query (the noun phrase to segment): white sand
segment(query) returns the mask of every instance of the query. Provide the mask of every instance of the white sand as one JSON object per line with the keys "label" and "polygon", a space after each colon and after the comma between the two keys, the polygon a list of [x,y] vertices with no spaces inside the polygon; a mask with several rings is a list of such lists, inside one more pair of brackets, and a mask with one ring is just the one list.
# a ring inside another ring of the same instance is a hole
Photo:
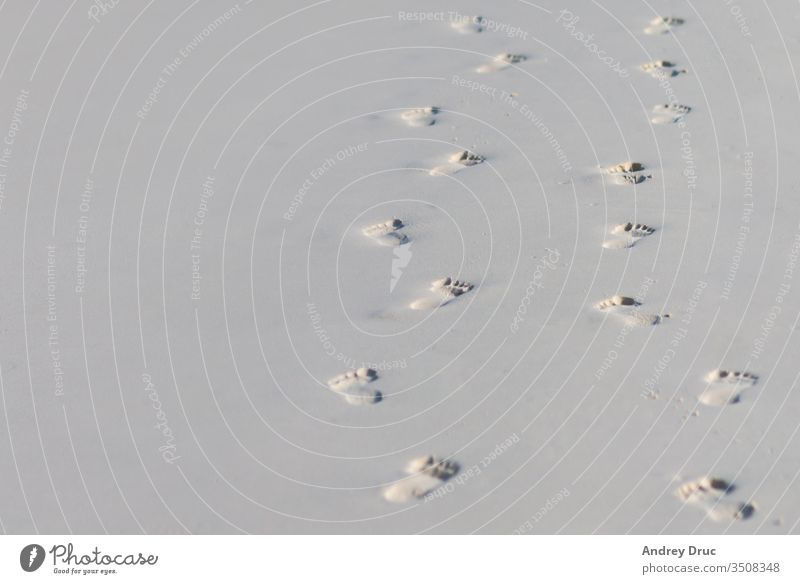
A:
{"label": "white sand", "polygon": [[[800,313],[800,234],[798,86],[795,76],[800,10],[794,3],[733,4],[605,0],[560,13],[558,3],[460,1],[455,8],[416,2],[279,2],[224,6],[168,2],[146,9],[124,2],[92,21],[77,8],[56,31],[63,8],[39,10],[14,44],[28,14],[23,6],[3,9],[2,131],[13,132],[2,189],[3,274],[0,518],[6,532],[595,533],[783,533],[799,531],[800,411],[794,330]],[[698,505],[675,493],[700,477],[719,477],[736,490]],[[405,472],[409,460],[430,455],[453,461],[459,471],[446,479]],[[712,370],[748,371],[759,378],[743,388],[705,377]],[[328,381],[362,366],[376,371],[355,381]],[[614,295],[632,297],[637,303],[596,308]],[[606,171],[625,161],[640,162],[643,170]],[[648,226],[635,234],[614,228],[628,222]],[[684,19],[669,26],[650,22],[660,16]]]}

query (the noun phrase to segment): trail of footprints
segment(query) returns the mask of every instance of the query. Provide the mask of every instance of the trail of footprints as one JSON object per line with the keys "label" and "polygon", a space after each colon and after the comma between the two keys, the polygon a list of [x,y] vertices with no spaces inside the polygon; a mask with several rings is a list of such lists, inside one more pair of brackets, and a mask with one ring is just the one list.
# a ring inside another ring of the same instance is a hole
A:
{"label": "trail of footprints", "polygon": [[[702,509],[710,519],[720,522],[728,522],[748,519],[755,513],[756,507],[753,503],[733,500],[731,494],[735,489],[731,483],[719,478],[705,477],[682,484],[675,495],[687,504]],[[706,388],[697,396],[699,403],[712,407],[723,407],[740,402],[745,391],[756,383],[758,378],[755,374],[744,371],[732,371],[717,369],[705,375]],[[597,310],[612,312],[624,318],[628,324],[645,325],[658,324],[670,315],[645,314],[638,310],[639,302],[631,297],[616,295],[596,303]],[[603,242],[603,247],[609,249],[626,249],[632,247],[641,239],[653,234],[655,229],[644,224],[629,222],[615,225],[611,230],[612,237]],[[657,125],[680,124],[693,108],[674,101],[666,104],[658,104],[652,108],[650,122]],[[652,177],[645,172],[644,164],[635,162],[624,162],[604,169],[619,184],[639,184]],[[641,65],[640,69],[655,78],[661,80],[685,74],[686,70],[667,60],[657,60]],[[657,17],[651,21],[644,30],[645,34],[656,35],[666,34],[685,23],[683,19],[672,17]]]}
{"label": "trail of footprints", "polygon": [[[445,482],[458,472],[459,464],[429,455],[411,460],[405,470],[408,476],[392,484],[384,490],[383,495],[388,502],[401,503],[422,497]],[[374,369],[362,367],[336,376],[328,380],[328,388],[343,398],[347,403],[360,406],[377,404],[383,400],[383,394],[373,386],[379,375]],[[447,276],[433,281],[429,289],[430,294],[413,301],[409,307],[414,310],[431,310],[442,306],[473,289],[473,284]],[[405,224],[400,218],[393,218],[362,228],[362,235],[382,246],[396,247],[408,244],[411,240],[403,231]],[[464,149],[452,154],[445,162],[434,167],[428,172],[432,176],[451,175],[484,162],[484,157],[470,150]],[[422,128],[434,125],[441,110],[434,105],[409,109],[400,113],[400,117],[409,127]],[[504,53],[478,68],[481,73],[500,71],[525,60],[523,55]],[[453,21],[452,27],[463,34],[483,32],[484,28],[483,17],[473,17]]]}
{"label": "trail of footprints", "polygon": [[[732,500],[733,485],[722,479],[706,477],[682,484],[676,493],[679,499],[704,511],[714,521],[735,521],[749,518],[757,510],[753,503]],[[393,503],[403,503],[423,498],[455,475],[459,469],[459,464],[427,454],[410,461],[405,469],[407,476],[389,485],[383,492],[384,499]],[[706,375],[707,388],[698,396],[698,401],[706,406],[720,407],[739,402],[743,391],[757,382],[757,376],[749,372],[717,370]],[[352,405],[378,404],[382,399],[382,393],[371,385],[379,378],[375,370],[364,367],[338,375],[328,381],[328,387]],[[643,312],[639,308],[641,303],[632,297],[618,294],[595,303],[596,310],[612,313],[630,326],[650,326],[659,324],[670,316]],[[414,310],[429,310],[437,308],[472,290],[472,284],[448,276],[431,282],[428,294],[412,302],[409,307]],[[609,250],[627,249],[654,233],[655,229],[645,224],[631,221],[614,225],[610,230],[611,237],[602,243]],[[363,228],[363,235],[384,246],[400,246],[409,242],[402,220],[395,218]],[[638,185],[652,178],[642,163],[627,161],[605,168],[605,172],[619,185]],[[443,163],[430,170],[432,176],[451,175],[484,162],[485,157],[466,149],[453,154]],[[673,102],[652,107],[652,124],[672,124],[680,121],[691,112],[691,107]],[[402,120],[411,127],[421,128],[434,125],[440,110],[435,105],[407,110],[401,114]],[[678,76],[687,72],[671,61],[657,60],[640,66],[642,71],[658,79]],[[523,54],[502,53],[475,70],[487,74],[501,71],[526,60]],[[651,35],[667,34],[685,22],[681,18],[656,17],[643,31]],[[476,16],[452,22],[451,27],[462,34],[481,33],[484,29],[484,18]]]}
{"label": "trail of footprints", "polygon": [[[366,405],[377,404],[383,400],[383,394],[371,385],[378,377],[376,370],[362,367],[336,376],[328,380],[327,384],[330,390],[342,396],[347,403],[354,405]],[[414,310],[427,310],[437,308],[449,303],[453,299],[471,290],[474,286],[470,283],[447,277],[433,281],[429,290],[433,293],[411,303],[410,308]],[[408,244],[411,240],[403,231],[405,225],[401,219],[393,218],[362,228],[362,234],[382,246],[396,247]],[[428,468],[415,471],[415,475],[395,487],[396,494],[407,486],[411,492],[424,494],[427,490],[421,487],[427,482],[442,482],[443,469],[454,468],[451,463],[438,463]],[[482,163],[485,158],[466,149],[451,155],[446,164],[438,166],[430,171],[431,176],[453,174],[464,168]],[[431,107],[415,108],[402,112],[401,117],[410,127],[424,127],[433,125],[440,108]],[[387,495],[387,500],[404,500],[410,497],[395,495]],[[477,16],[475,22],[480,20]]]}
{"label": "trail of footprints", "polygon": [[451,27],[462,34],[471,34],[483,32],[485,29],[485,18],[481,16],[475,16],[473,17],[465,17],[454,19],[451,23]]}
{"label": "trail of footprints", "polygon": [[[659,125],[664,125],[676,123],[682,121],[685,116],[691,112],[692,107],[672,101],[666,104],[657,104],[652,108],[650,121],[654,124]],[[651,61],[640,66],[641,70],[655,78],[662,81],[670,77],[674,77],[686,73],[686,69],[679,69],[674,62],[664,60]]]}

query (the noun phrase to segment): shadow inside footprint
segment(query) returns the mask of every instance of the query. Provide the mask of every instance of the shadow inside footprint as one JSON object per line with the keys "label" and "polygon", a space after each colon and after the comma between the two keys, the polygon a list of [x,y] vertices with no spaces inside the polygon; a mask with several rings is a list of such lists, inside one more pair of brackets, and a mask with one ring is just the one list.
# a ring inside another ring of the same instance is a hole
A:
{"label": "shadow inside footprint", "polygon": [[739,403],[744,390],[757,382],[759,376],[745,371],[731,371],[716,369],[706,375],[705,380],[709,386],[698,396],[698,400],[705,405],[716,407]]}
{"label": "shadow inside footprint", "polygon": [[448,158],[448,162],[444,164],[435,167],[428,172],[432,176],[443,176],[455,174],[465,168],[480,164],[485,161],[485,157],[468,150],[463,150],[452,155]]}
{"label": "shadow inside footprint", "polygon": [[445,277],[432,282],[430,289],[435,295],[422,298],[416,300],[409,305],[412,310],[428,310],[440,307],[446,305],[455,298],[472,290],[474,286],[468,282],[453,279],[449,277]]}
{"label": "shadow inside footprint", "polygon": [[460,467],[458,463],[450,460],[444,460],[432,455],[426,455],[414,459],[407,464],[405,471],[409,476],[393,483],[383,491],[383,496],[388,502],[399,503],[405,502],[415,499],[421,499],[445,483],[457,473]]}
{"label": "shadow inside footprint", "polygon": [[373,381],[378,378],[377,372],[373,369],[362,367],[357,369],[346,372],[328,380],[328,387],[333,391],[343,396],[346,402],[353,405],[366,405],[379,403],[383,398],[383,393],[369,386]]}
{"label": "shadow inside footprint", "polygon": [[733,518],[740,519],[749,519],[755,512],[755,506],[749,503],[741,503],[739,505],[738,514]]}
{"label": "shadow inside footprint", "polygon": [[436,121],[436,116],[439,112],[439,108],[434,106],[429,107],[415,108],[406,111],[401,114],[401,118],[410,126],[415,127],[422,127],[434,125]]}
{"label": "shadow inside footprint", "polygon": [[348,390],[344,394],[345,399],[349,404],[356,405],[369,405],[376,404],[382,401],[383,397],[382,393],[380,391],[367,388],[357,388]]}
{"label": "shadow inside footprint", "polygon": [[475,70],[479,73],[490,73],[504,70],[511,66],[526,60],[527,56],[519,54],[504,53],[496,56],[493,60],[486,64],[482,65]]}
{"label": "shadow inside footprint", "polygon": [[721,522],[726,521],[746,520],[754,514],[756,509],[754,504],[742,502],[732,502],[726,501],[727,496],[731,494],[735,489],[733,484],[723,479],[706,477],[693,481],[687,482],[680,486],[677,492],[678,497],[688,504],[704,509],[710,519]]}

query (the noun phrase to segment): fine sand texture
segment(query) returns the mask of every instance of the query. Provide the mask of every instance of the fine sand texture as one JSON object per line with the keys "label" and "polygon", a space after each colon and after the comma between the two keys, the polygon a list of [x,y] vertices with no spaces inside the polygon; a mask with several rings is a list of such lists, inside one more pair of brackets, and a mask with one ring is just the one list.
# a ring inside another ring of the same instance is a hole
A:
{"label": "fine sand texture", "polygon": [[800,297],[800,6],[795,2],[709,2],[614,0],[587,2],[461,0],[448,2],[370,0],[174,2],[2,3],[0,13],[0,230],[4,251],[0,258],[0,528],[8,533],[185,533],[780,534],[800,532],[800,390],[798,384]]}

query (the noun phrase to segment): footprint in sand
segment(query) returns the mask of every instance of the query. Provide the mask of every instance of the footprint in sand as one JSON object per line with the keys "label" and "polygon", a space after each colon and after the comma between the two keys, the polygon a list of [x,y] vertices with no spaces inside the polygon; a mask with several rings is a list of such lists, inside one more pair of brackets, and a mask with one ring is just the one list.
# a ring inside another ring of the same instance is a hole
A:
{"label": "footprint in sand", "polygon": [[616,184],[626,185],[627,184],[638,184],[652,178],[652,175],[643,174],[645,167],[642,163],[628,161],[605,168],[606,173],[612,176]]}
{"label": "footprint in sand", "polygon": [[623,306],[638,306],[640,303],[635,300],[634,298],[620,295],[615,295],[597,303],[596,306],[599,310],[605,310],[605,309]]}
{"label": "footprint in sand", "polygon": [[451,27],[462,34],[471,34],[483,32],[485,29],[485,18],[481,16],[476,16],[472,17],[466,16],[460,16],[452,20]]}
{"label": "footprint in sand", "polygon": [[450,156],[447,163],[433,168],[429,173],[432,176],[437,176],[452,175],[466,168],[480,164],[486,161],[484,157],[468,150],[464,150]]}
{"label": "footprint in sand", "polygon": [[642,163],[629,161],[625,161],[616,165],[610,166],[606,169],[610,174],[631,173],[641,171],[645,169],[645,167]]}
{"label": "footprint in sand", "polygon": [[718,498],[732,491],[733,487],[727,481],[716,478],[704,477],[695,481],[689,481],[680,486],[677,493],[680,498],[686,502],[703,501],[712,498]]}
{"label": "footprint in sand", "polygon": [[709,385],[698,398],[701,403],[709,406],[720,407],[725,405],[738,403],[741,399],[741,394],[743,390],[755,384],[758,378],[755,374],[747,372],[733,371],[733,372],[717,369],[706,375],[705,380]]}
{"label": "footprint in sand", "polygon": [[409,242],[408,236],[398,231],[405,226],[400,219],[395,219],[390,220],[367,227],[361,231],[366,236],[385,246],[399,246]]}
{"label": "footprint in sand", "polygon": [[490,62],[480,66],[476,70],[476,72],[485,74],[500,71],[506,69],[512,65],[525,61],[528,58],[524,55],[518,54],[504,53],[496,56]]}
{"label": "footprint in sand", "polygon": [[684,24],[684,20],[680,18],[670,17],[655,17],[644,30],[645,34],[655,35],[668,33],[675,27]]}
{"label": "footprint in sand", "polygon": [[755,512],[756,508],[754,504],[741,502],[736,503],[732,502],[718,502],[711,508],[706,510],[708,515],[712,520],[719,522],[745,520],[750,518]]}
{"label": "footprint in sand", "polygon": [[377,372],[372,369],[362,367],[358,369],[341,374],[328,380],[328,387],[332,390],[342,395],[348,403],[355,405],[363,405],[379,403],[382,399],[382,395],[380,391],[371,388],[366,386],[378,378]]}
{"label": "footprint in sand", "polygon": [[606,240],[602,243],[602,247],[607,249],[614,250],[625,249],[633,247],[635,244],[635,239],[628,237],[619,237]]}
{"label": "footprint in sand", "polygon": [[640,66],[640,69],[646,73],[657,79],[662,79],[668,77],[672,77],[688,72],[684,69],[678,69],[674,63],[666,60],[657,60],[652,62],[646,63]]}
{"label": "footprint in sand", "polygon": [[679,121],[687,114],[691,111],[691,107],[673,102],[673,103],[655,105],[652,110],[653,114],[651,121],[652,123],[661,125],[675,123]]}
{"label": "footprint in sand", "polygon": [[726,500],[727,496],[734,491],[734,486],[729,482],[718,478],[704,477],[695,481],[687,482],[680,486],[676,494],[682,500],[688,504],[704,509],[709,518],[715,521],[731,521],[748,519],[755,513],[755,507],[753,503],[731,502]]}
{"label": "footprint in sand", "polygon": [[453,299],[471,290],[474,286],[469,283],[447,277],[434,281],[429,289],[436,294],[432,297],[421,298],[411,303],[410,308],[414,310],[419,310],[434,309],[449,303]]}
{"label": "footprint in sand", "polygon": [[328,386],[335,391],[340,392],[354,385],[362,385],[368,383],[377,379],[377,372],[372,369],[363,367],[336,376],[328,380]]}
{"label": "footprint in sand", "polygon": [[633,247],[641,238],[648,236],[654,233],[655,229],[643,224],[629,222],[622,224],[618,224],[611,229],[611,233],[616,236],[603,242],[603,247],[607,249],[621,249]]}
{"label": "footprint in sand", "polygon": [[440,459],[432,455],[428,455],[411,460],[404,471],[411,476],[395,482],[384,490],[383,495],[386,500],[395,503],[400,503],[423,498],[429,493],[454,476],[459,471],[459,465],[454,462]]}
{"label": "footprint in sand", "polygon": [[664,318],[669,318],[669,315],[662,315],[646,313],[635,309],[640,303],[631,297],[616,295],[598,302],[595,306],[598,310],[602,310],[611,312],[617,317],[623,320],[628,326],[635,327],[653,326],[661,323]]}
{"label": "footprint in sand", "polygon": [[423,127],[435,124],[436,120],[436,116],[439,112],[439,108],[432,106],[428,107],[414,108],[406,111],[401,114],[401,118],[410,126],[415,127]]}

